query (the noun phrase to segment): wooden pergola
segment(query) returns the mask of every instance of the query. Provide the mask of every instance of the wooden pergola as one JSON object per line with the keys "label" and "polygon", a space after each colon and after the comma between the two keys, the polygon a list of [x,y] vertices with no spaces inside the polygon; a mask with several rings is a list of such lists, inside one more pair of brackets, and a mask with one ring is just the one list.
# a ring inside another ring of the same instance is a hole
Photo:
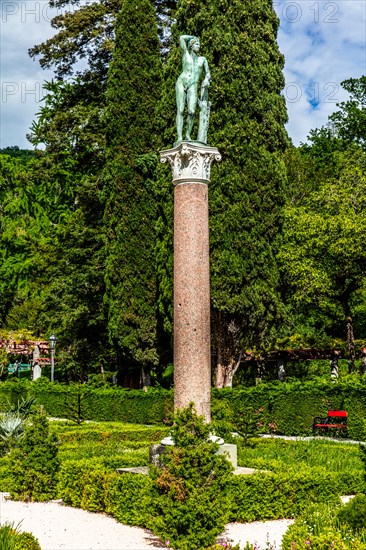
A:
{"label": "wooden pergola", "polygon": [[0,339],[0,349],[5,350],[7,354],[12,355],[28,356],[30,361],[33,361],[35,351],[38,356],[37,359],[40,364],[48,364],[50,361],[49,342],[42,340],[25,340],[19,341],[8,339]]}

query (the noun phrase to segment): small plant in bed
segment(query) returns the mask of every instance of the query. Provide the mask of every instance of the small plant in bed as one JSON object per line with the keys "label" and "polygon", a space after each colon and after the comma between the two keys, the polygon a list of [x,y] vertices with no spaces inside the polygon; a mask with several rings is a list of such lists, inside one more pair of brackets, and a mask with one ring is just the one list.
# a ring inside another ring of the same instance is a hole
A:
{"label": "small plant in bed", "polygon": [[14,526],[14,524],[6,523],[0,527],[0,546],[1,550],[42,550],[36,538],[32,534],[25,532],[19,532],[19,526]]}
{"label": "small plant in bed", "polygon": [[169,541],[174,550],[202,549],[214,544],[217,536],[223,531],[228,518],[230,507],[230,498],[228,492],[228,484],[233,468],[226,458],[217,454],[218,445],[208,440],[210,429],[202,417],[197,416],[192,405],[176,414],[172,434],[175,445],[171,447],[163,457],[163,468],[151,468],[151,476],[153,480],[148,525],[163,541]]}
{"label": "small plant in bed", "polygon": [[58,454],[58,439],[56,435],[49,432],[49,424],[46,416],[41,413],[36,413],[30,417],[25,427],[24,434],[17,447],[13,449],[9,455],[9,490],[11,497],[17,500],[34,501],[45,501],[54,498],[57,484],[57,474],[59,467]]}
{"label": "small plant in bed", "polygon": [[[319,550],[366,550],[366,531],[362,528],[356,528],[343,520],[347,517],[351,518],[354,514],[349,514],[349,503],[346,505],[332,506],[325,504],[318,504],[310,506],[295,522],[287,531],[282,540],[282,550],[290,550],[308,548]],[[362,502],[361,507],[358,511],[362,513],[364,502]],[[358,505],[356,502],[356,509]]]}

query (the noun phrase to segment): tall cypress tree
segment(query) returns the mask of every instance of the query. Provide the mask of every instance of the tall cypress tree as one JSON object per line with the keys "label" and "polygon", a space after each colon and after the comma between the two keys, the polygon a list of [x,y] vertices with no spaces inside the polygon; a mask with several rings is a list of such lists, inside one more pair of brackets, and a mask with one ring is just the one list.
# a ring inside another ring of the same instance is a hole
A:
{"label": "tall cypress tree", "polygon": [[136,374],[145,373],[159,362],[158,345],[158,325],[156,312],[157,292],[155,268],[155,228],[157,209],[153,188],[153,179],[157,158],[155,153],[156,145],[155,110],[161,94],[161,71],[160,47],[153,3],[149,0],[125,0],[116,22],[116,45],[109,73],[107,95],[107,130],[108,158],[104,184],[106,195],[105,223],[107,228],[106,251],[106,302],[108,310],[108,323],[110,337],[117,351],[122,382],[136,383]]}
{"label": "tall cypress tree", "polygon": [[[230,384],[243,347],[262,349],[270,342],[274,327],[279,321],[282,309],[278,289],[278,272],[275,256],[281,225],[281,211],[284,199],[285,171],[282,158],[288,139],[284,127],[287,117],[284,99],[280,94],[285,82],[282,72],[284,60],[278,48],[276,39],[279,22],[270,0],[203,0],[199,2],[180,0],[176,15],[176,25],[173,31],[175,43],[178,44],[180,34],[196,35],[200,38],[202,54],[208,59],[212,76],[210,93],[212,108],[208,142],[218,148],[222,154],[222,163],[213,170],[212,181],[209,187],[211,259],[212,327],[216,382],[217,387]],[[166,69],[166,86],[161,113],[165,145],[171,145],[175,138],[175,132],[173,128],[175,107],[174,82],[181,68],[180,52],[177,47],[172,53]]]}

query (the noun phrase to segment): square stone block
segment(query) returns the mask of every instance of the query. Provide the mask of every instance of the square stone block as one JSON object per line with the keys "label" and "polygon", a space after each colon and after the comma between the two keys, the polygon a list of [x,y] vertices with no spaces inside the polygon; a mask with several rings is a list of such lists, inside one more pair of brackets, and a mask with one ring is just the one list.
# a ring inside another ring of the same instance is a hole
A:
{"label": "square stone block", "polygon": [[227,458],[232,464],[234,468],[237,468],[237,445],[233,444],[227,444],[223,443],[225,444],[220,445],[218,452],[219,455],[225,455]]}

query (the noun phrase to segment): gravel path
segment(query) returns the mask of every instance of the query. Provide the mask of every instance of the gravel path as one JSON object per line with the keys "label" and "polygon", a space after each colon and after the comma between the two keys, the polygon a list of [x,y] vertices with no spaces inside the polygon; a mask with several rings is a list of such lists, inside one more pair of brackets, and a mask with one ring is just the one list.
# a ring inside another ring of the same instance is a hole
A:
{"label": "gravel path", "polygon": [[[47,503],[32,503],[14,502],[6,499],[3,493],[0,493],[0,523],[12,522],[16,525],[21,522],[20,529],[34,534],[39,541],[42,550],[155,550],[167,547],[148,530],[123,525],[107,515],[91,513],[83,510],[66,506],[58,501]],[[247,540],[252,543],[256,542],[265,548],[267,540],[271,543],[275,542],[279,544],[284,533],[293,520],[277,520],[279,521],[257,522],[246,524],[230,523],[222,536],[244,546]]]}

